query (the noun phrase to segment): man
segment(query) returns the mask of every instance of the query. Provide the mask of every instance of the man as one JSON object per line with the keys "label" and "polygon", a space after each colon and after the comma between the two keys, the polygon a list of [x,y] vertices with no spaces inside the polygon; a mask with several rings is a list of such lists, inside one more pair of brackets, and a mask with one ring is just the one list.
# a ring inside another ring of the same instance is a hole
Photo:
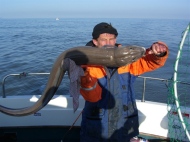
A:
{"label": "man", "polygon": [[[85,72],[85,76],[81,76],[81,87],[80,91],[85,100],[85,104],[82,116],[81,129],[81,142],[103,142],[107,141],[116,142],[148,142],[147,140],[136,137],[134,137],[139,135],[139,129],[138,112],[135,100],[134,91],[134,82],[138,75],[140,75],[146,72],[152,71],[164,65],[167,59],[169,53],[168,48],[166,44],[162,42],[154,42],[150,48],[146,50],[146,55],[141,58],[135,62],[125,66],[117,68],[105,67],[88,67],[84,68]],[[110,24],[106,23],[99,23],[94,27],[92,35],[93,39],[86,44],[89,46],[93,46],[99,48],[101,48],[106,45],[114,46],[118,47],[122,45],[116,44],[116,38],[118,34],[116,29]]]}

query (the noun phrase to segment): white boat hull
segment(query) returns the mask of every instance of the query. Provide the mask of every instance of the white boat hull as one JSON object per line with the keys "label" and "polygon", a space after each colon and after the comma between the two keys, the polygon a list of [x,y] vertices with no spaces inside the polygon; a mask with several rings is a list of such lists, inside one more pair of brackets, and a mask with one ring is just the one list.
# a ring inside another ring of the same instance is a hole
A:
{"label": "white boat hull", "polygon": [[[74,126],[80,126],[81,120],[81,115],[80,115],[84,105],[84,100],[80,95],[79,102],[79,107],[75,113],[74,114],[73,107],[72,99],[73,98],[68,95],[55,95],[52,99],[48,104],[47,106],[46,106],[38,112],[34,114],[26,116],[19,117],[6,115],[7,114],[0,113],[0,117],[1,119],[0,123],[0,127],[18,127],[49,126],[71,126],[74,122]],[[139,100],[137,100],[137,106],[139,110],[139,118],[140,128],[139,126],[140,133],[149,134],[149,135],[153,135],[165,138],[169,137],[168,132],[168,116],[167,118],[168,109],[167,104],[147,101],[146,102],[142,102]],[[0,104],[7,107],[15,108],[19,108],[26,107],[32,105],[37,101],[40,96],[41,95],[37,95],[31,96],[28,95],[24,96],[8,96],[5,98],[1,98],[0,100]]]}

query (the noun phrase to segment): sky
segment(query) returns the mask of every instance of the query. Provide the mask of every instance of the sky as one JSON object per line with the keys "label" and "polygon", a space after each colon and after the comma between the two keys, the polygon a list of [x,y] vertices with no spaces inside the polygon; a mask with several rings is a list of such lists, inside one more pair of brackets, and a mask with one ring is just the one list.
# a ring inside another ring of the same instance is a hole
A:
{"label": "sky", "polygon": [[148,18],[171,19],[190,19],[190,0],[0,0],[0,18],[55,18],[57,17],[62,18]]}

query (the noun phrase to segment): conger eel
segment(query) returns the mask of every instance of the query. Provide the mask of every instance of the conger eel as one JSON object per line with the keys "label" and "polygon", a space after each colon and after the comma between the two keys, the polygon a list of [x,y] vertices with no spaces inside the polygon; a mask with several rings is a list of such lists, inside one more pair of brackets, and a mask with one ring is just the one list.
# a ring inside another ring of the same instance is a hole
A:
{"label": "conger eel", "polygon": [[113,48],[108,47],[102,48],[98,48],[86,46],[83,46],[71,48],[63,52],[59,55],[52,68],[46,87],[43,92],[43,93],[36,103],[31,106],[22,108],[9,108],[0,105],[0,112],[4,113],[8,115],[17,116],[24,116],[32,114],[38,111],[48,104],[48,103],[54,95],[58,88],[66,71],[67,71],[64,67],[64,59],[69,58],[74,61],[77,65],[97,65],[109,67],[117,67],[124,66],[133,62],[134,62],[140,58],[145,54],[145,48],[143,47],[137,46],[131,45],[133,46],[124,46],[117,48]]}

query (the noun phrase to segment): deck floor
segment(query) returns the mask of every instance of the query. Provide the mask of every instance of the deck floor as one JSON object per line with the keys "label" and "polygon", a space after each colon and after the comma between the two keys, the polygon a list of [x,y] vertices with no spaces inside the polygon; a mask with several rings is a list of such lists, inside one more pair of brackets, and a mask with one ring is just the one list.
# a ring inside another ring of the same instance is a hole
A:
{"label": "deck floor", "polygon": [[140,134],[140,138],[141,137],[145,138],[149,140],[149,142],[170,142],[170,140],[165,138],[157,137],[152,135]]}
{"label": "deck floor", "polygon": [[[79,142],[80,132],[80,128],[74,128],[69,131],[68,132],[69,128],[57,127],[43,127],[37,128],[33,127],[35,128],[0,128],[0,142]],[[148,136],[144,134],[141,134],[140,136],[149,140],[149,142],[169,142],[169,140],[152,136]]]}

